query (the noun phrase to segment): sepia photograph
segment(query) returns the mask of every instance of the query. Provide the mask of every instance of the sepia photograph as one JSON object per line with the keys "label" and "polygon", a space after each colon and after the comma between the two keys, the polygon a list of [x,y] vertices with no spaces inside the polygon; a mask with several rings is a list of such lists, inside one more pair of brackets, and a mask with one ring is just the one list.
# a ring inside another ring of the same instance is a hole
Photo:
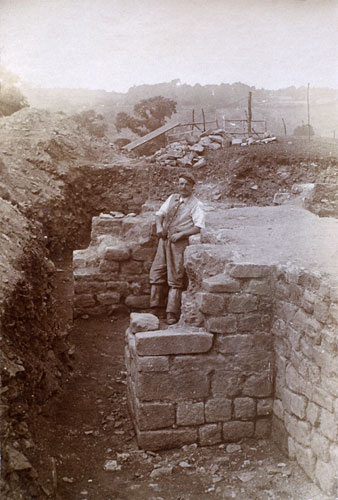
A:
{"label": "sepia photograph", "polygon": [[338,500],[338,0],[0,0],[0,363],[1,383],[0,444],[1,458],[0,489],[3,500]]}

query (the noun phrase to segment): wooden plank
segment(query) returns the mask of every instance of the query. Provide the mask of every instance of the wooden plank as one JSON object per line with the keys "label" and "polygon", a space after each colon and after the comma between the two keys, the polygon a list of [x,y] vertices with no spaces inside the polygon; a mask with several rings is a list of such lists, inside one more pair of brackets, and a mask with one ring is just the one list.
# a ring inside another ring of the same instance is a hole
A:
{"label": "wooden plank", "polygon": [[177,122],[173,123],[168,123],[151,132],[128,144],[121,149],[127,149],[125,150],[131,151],[136,148],[165,133],[180,125],[180,122]]}

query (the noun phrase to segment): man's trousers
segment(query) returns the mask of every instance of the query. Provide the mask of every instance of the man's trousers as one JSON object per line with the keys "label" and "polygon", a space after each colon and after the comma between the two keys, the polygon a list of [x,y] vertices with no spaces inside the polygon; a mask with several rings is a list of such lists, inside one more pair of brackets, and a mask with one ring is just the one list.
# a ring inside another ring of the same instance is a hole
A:
{"label": "man's trousers", "polygon": [[159,239],[157,251],[150,272],[151,296],[150,303],[151,307],[157,307],[163,305],[163,291],[164,285],[169,284],[169,291],[166,311],[178,315],[180,310],[181,300],[181,296],[184,280],[184,252],[189,240],[185,238],[174,243],[167,239]]}

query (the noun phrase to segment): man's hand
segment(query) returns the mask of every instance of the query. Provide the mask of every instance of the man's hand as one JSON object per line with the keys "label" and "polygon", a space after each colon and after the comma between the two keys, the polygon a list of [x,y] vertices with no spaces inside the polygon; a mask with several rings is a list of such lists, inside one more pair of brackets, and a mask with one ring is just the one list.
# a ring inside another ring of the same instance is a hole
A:
{"label": "man's hand", "polygon": [[160,229],[156,231],[156,234],[158,238],[166,239],[166,236],[163,230],[164,229]]}
{"label": "man's hand", "polygon": [[184,235],[184,233],[182,232],[177,232],[179,233],[174,233],[174,234],[170,236],[170,240],[171,242],[175,242],[182,238]]}

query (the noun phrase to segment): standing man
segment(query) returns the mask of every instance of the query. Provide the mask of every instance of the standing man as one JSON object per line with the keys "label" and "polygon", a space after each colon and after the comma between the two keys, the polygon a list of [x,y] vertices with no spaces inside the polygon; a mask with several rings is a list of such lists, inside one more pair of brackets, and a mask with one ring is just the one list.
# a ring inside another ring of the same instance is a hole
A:
{"label": "standing man", "polygon": [[193,194],[195,180],[191,172],[183,172],[179,175],[178,186],[179,194],[172,194],[163,204],[156,214],[156,232],[159,239],[157,251],[150,272],[151,296],[150,303],[151,307],[159,307],[163,305],[164,299],[164,289],[168,284],[169,288],[167,306],[167,322],[170,326],[179,320],[184,271],[184,252],[189,240],[189,236],[199,233],[201,228],[205,228],[205,221],[203,205]]}

